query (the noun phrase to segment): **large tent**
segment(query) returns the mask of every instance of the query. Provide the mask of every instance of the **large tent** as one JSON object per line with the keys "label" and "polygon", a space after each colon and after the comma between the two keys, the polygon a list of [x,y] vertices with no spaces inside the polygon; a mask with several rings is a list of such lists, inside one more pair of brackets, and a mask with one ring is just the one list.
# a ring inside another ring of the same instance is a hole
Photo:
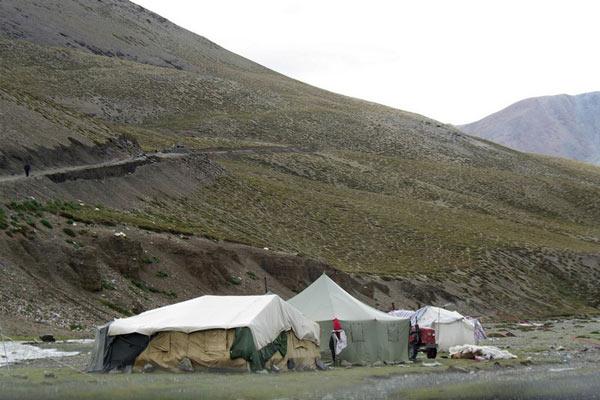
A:
{"label": "large tent", "polygon": [[244,369],[256,370],[275,365],[280,368],[291,366],[313,367],[319,355],[319,326],[307,318],[299,311],[276,295],[255,296],[204,296],[145,312],[129,318],[119,319],[99,328],[89,372],[103,372],[130,367],[137,371],[148,365],[165,369],[177,370],[183,361],[189,360],[193,368]]}
{"label": "large tent", "polygon": [[450,311],[442,308],[431,306],[426,306],[416,311],[412,317],[413,323],[418,323],[420,327],[427,327],[434,328],[436,332],[436,340],[440,349],[446,351],[452,346],[468,344],[477,344],[478,340],[485,337],[485,333],[481,325],[477,319],[466,317],[455,311]]}
{"label": "large tent", "polygon": [[408,337],[410,326],[409,320],[394,317],[370,307],[352,296],[333,281],[325,273],[303,291],[288,301],[309,318],[318,322],[321,328],[321,350],[323,358],[331,358],[328,345],[332,327],[332,321],[336,318],[340,320],[348,338],[348,347],[341,352],[340,359],[350,362],[366,364],[378,361],[391,362],[402,362],[408,360]]}

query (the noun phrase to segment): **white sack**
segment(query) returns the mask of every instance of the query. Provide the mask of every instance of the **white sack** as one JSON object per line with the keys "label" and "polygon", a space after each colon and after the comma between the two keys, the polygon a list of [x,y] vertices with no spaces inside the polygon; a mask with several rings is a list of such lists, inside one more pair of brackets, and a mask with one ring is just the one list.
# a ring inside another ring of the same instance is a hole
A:
{"label": "white sack", "polygon": [[456,355],[467,354],[472,354],[483,358],[487,360],[513,359],[518,357],[507,351],[502,350],[497,347],[491,346],[463,345],[458,346],[454,346],[449,349],[450,356]]}

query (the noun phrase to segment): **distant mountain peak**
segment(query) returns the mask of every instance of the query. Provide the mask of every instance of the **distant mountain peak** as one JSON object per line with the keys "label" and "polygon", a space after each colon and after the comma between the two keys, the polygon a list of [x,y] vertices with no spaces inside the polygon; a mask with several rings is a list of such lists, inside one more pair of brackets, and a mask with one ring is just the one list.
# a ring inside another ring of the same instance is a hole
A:
{"label": "distant mountain peak", "polygon": [[562,94],[551,96],[544,96],[525,99],[511,105],[478,121],[458,127],[466,133],[481,137],[521,151],[563,157],[598,164],[600,160],[600,91],[596,91],[577,95]]}

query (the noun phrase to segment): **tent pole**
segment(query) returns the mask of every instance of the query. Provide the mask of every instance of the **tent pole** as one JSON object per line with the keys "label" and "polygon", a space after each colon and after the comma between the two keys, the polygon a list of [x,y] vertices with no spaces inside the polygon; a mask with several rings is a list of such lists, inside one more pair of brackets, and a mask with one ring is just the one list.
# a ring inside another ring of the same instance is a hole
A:
{"label": "tent pole", "polygon": [[441,332],[440,319],[441,308],[439,306],[438,308],[438,319],[437,323],[438,327],[438,331],[436,340],[439,344],[440,342],[441,335],[440,332]]}
{"label": "tent pole", "polygon": [[10,362],[8,358],[8,353],[6,348],[6,344],[5,337],[3,333],[2,327],[0,324],[0,340],[2,340],[3,348],[6,361],[7,365],[7,370],[10,370]]}
{"label": "tent pole", "polygon": [[268,293],[268,291],[267,278],[265,275],[264,280],[265,295],[266,294]]}

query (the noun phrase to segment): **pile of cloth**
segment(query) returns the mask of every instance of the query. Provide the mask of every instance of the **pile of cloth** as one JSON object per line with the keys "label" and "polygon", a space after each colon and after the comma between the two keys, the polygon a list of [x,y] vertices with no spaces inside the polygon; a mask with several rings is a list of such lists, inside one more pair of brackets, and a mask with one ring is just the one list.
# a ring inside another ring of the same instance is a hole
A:
{"label": "pile of cloth", "polygon": [[449,349],[450,357],[456,359],[472,359],[480,361],[487,360],[512,359],[517,358],[517,356],[507,351],[502,350],[497,347],[491,346],[480,346],[467,344],[469,345],[464,345],[454,346]]}

